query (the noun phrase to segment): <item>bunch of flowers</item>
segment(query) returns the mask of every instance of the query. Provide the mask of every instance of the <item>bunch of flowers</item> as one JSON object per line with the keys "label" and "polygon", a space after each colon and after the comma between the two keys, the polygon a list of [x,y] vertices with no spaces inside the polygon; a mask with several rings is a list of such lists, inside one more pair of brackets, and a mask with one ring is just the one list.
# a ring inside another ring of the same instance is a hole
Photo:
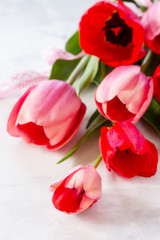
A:
{"label": "bunch of flowers", "polygon": [[53,65],[49,77],[40,76],[41,83],[34,84],[27,90],[14,106],[10,114],[7,125],[7,132],[14,137],[22,137],[26,142],[41,145],[45,145],[50,149],[57,150],[69,142],[77,132],[81,124],[86,111],[86,107],[79,97],[80,93],[90,84],[95,84],[97,88],[94,96],[97,109],[89,119],[86,132],[73,148],[59,163],[64,161],[77,151],[84,141],[99,128],[101,128],[99,143],[100,153],[94,165],[84,166],[80,165],[71,170],[62,180],[51,185],[50,189],[53,193],[52,201],[56,209],[69,213],[79,213],[91,206],[101,197],[102,188],[100,176],[96,169],[103,158],[108,171],[113,170],[124,177],[129,178],[136,176],[151,177],[156,173],[158,160],[158,153],[155,145],[145,138],[134,124],[142,118],[150,124],[160,134],[160,17],[160,1],[153,3],[149,1],[144,2],[142,7],[138,0],[135,4],[120,1],[99,1],[86,11],[81,18],[78,31],[66,42],[66,51],[51,52],[46,61]]}

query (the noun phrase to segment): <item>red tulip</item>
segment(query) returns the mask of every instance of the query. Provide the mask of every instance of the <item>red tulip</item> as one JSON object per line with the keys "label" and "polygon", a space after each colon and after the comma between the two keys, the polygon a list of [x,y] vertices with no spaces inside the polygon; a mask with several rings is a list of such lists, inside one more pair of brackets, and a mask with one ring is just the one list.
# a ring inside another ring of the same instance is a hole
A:
{"label": "red tulip", "polygon": [[157,167],[158,157],[158,153],[155,145],[146,139],[144,137],[141,133],[132,123],[128,122],[124,122],[122,123],[115,123],[114,126],[109,129],[107,127],[103,127],[101,131],[100,144],[101,153],[107,168],[110,172],[112,169],[120,174],[125,177],[129,178],[133,177],[137,175],[146,177],[150,177],[156,173]]}
{"label": "red tulip", "polygon": [[86,106],[82,103],[80,99],[77,95],[73,87],[67,83],[63,81],[55,80],[45,80],[41,84],[30,87],[25,93],[18,101],[13,108],[8,120],[7,129],[9,134],[16,137],[22,137],[26,142],[41,145],[46,145],[50,148],[57,149],[63,146],[75,135],[79,128],[83,118],[86,110]]}
{"label": "red tulip", "polygon": [[143,26],[145,31],[145,43],[147,46],[149,48],[154,52],[158,54],[160,54],[160,1],[158,1],[150,6],[147,11],[143,14],[142,23]]}
{"label": "red tulip", "polygon": [[121,65],[129,65],[135,62],[141,58],[145,55],[145,51],[141,48],[144,40],[144,30],[140,22],[139,18],[132,10],[127,7],[119,0],[118,2],[106,1],[102,1],[97,3],[87,10],[83,15],[79,24],[80,42],[81,48],[87,53],[99,57],[104,63],[114,67]]}
{"label": "red tulip", "polygon": [[153,77],[154,85],[154,96],[160,103],[160,65],[159,65],[154,73]]}
{"label": "red tulip", "polygon": [[117,122],[129,120],[133,122],[137,122],[141,117],[147,109],[152,99],[153,93],[153,80],[151,77],[147,77],[140,71],[140,67],[135,65],[130,66],[121,66],[116,68],[111,72],[107,75],[98,87],[95,94],[95,100],[98,109],[101,114],[112,121],[119,121]]}
{"label": "red tulip", "polygon": [[56,209],[69,213],[79,213],[87,209],[101,197],[101,179],[95,168],[91,165],[88,165],[88,167],[84,167],[80,165],[75,168],[62,180],[52,185],[51,184],[50,190],[54,192],[53,195],[52,201]]}

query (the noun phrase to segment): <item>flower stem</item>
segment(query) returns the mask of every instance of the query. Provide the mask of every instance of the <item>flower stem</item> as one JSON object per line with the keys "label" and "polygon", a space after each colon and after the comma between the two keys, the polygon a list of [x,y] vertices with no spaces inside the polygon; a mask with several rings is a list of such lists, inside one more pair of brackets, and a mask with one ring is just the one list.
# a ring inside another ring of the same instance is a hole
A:
{"label": "flower stem", "polygon": [[56,163],[58,164],[63,162],[73,155],[79,148],[84,141],[89,137],[100,127],[104,125],[104,123],[108,123],[110,126],[111,122],[110,121],[104,118],[100,115],[99,115],[96,120],[92,127],[93,128],[91,128],[87,131],[86,132],[73,148],[59,161]]}
{"label": "flower stem", "polygon": [[154,53],[150,50],[149,50],[143,61],[141,65],[141,71],[144,72],[145,72],[149,65],[152,60],[152,59],[154,55]]}
{"label": "flower stem", "polygon": [[96,160],[94,164],[94,167],[97,168],[100,163],[102,159],[102,155],[100,154]]}
{"label": "flower stem", "polygon": [[78,142],[73,148],[70,152],[67,152],[69,153],[64,156],[66,157],[64,157],[59,161],[56,163],[59,164],[66,160],[75,153],[80,146],[92,133],[91,129],[90,131],[89,129],[82,137]]}
{"label": "flower stem", "polygon": [[73,84],[76,79],[85,67],[87,64],[90,58],[90,57],[89,55],[85,55],[80,61],[76,67],[73,71],[70,76],[66,82],[70,84],[71,85]]}

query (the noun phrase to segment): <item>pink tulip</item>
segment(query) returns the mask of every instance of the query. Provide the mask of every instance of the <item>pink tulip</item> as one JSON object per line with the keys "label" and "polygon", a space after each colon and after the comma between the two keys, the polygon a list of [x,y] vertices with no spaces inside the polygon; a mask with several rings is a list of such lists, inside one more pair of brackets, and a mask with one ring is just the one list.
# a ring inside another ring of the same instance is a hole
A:
{"label": "pink tulip", "polygon": [[80,99],[77,95],[73,87],[67,83],[63,81],[55,80],[46,80],[38,85],[31,86],[25,93],[18,101],[13,108],[8,120],[7,129],[9,134],[16,137],[22,137],[26,142],[41,145],[46,145],[50,148],[54,149],[58,149],[65,145],[76,133],[81,123],[83,118],[86,111],[86,106],[82,103]]}
{"label": "pink tulip", "polygon": [[52,201],[56,209],[69,213],[79,213],[85,210],[94,204],[101,196],[101,178],[94,167],[91,165],[86,166],[88,167],[82,167],[84,166],[80,165],[76,167],[64,178],[64,179],[52,185],[51,184],[50,190],[54,192],[53,194]]}
{"label": "pink tulip", "polygon": [[148,48],[149,48],[154,52],[158,54],[160,54],[160,1],[158,1],[150,6],[147,11],[143,14],[142,23],[143,26],[145,31],[145,42]]}
{"label": "pink tulip", "polygon": [[128,120],[134,123],[138,121],[147,109],[152,99],[153,93],[153,79],[150,77],[146,77],[140,70],[139,66],[134,65],[132,66],[121,66],[116,68],[110,73],[106,76],[97,89],[95,95],[95,100],[98,109],[101,114],[112,121],[124,121]]}

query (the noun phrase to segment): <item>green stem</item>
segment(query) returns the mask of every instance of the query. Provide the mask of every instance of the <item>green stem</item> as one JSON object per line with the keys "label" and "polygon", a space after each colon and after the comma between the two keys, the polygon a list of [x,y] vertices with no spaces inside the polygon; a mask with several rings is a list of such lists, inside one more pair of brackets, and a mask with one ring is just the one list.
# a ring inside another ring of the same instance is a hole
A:
{"label": "green stem", "polygon": [[144,59],[141,65],[141,71],[144,72],[145,72],[149,65],[152,60],[154,53],[150,50],[149,50]]}
{"label": "green stem", "polygon": [[87,86],[91,84],[91,83],[95,77],[97,73],[99,66],[99,58],[95,57],[96,56],[91,56],[85,69],[83,74],[82,75],[73,85],[73,86],[75,89],[78,96],[79,96],[79,95],[83,89],[87,87]]}
{"label": "green stem", "polygon": [[96,120],[92,128],[87,131],[86,132],[74,147],[59,161],[56,163],[58,164],[63,162],[73,155],[79,148],[84,141],[89,137],[101,126],[105,123],[109,121],[107,120],[100,115],[99,115]]}
{"label": "green stem", "polygon": [[80,61],[76,67],[73,71],[70,76],[66,82],[67,82],[71,85],[73,84],[76,79],[85,67],[87,64],[90,58],[90,57],[89,55],[85,55]]}
{"label": "green stem", "polygon": [[88,130],[82,137],[78,142],[73,148],[70,152],[67,152],[69,153],[64,156],[66,157],[64,157],[59,161],[56,163],[59,164],[65,161],[66,160],[75,153],[83,142],[92,134],[92,130]]}
{"label": "green stem", "polygon": [[102,159],[102,155],[100,154],[94,164],[94,167],[97,168],[100,163]]}

